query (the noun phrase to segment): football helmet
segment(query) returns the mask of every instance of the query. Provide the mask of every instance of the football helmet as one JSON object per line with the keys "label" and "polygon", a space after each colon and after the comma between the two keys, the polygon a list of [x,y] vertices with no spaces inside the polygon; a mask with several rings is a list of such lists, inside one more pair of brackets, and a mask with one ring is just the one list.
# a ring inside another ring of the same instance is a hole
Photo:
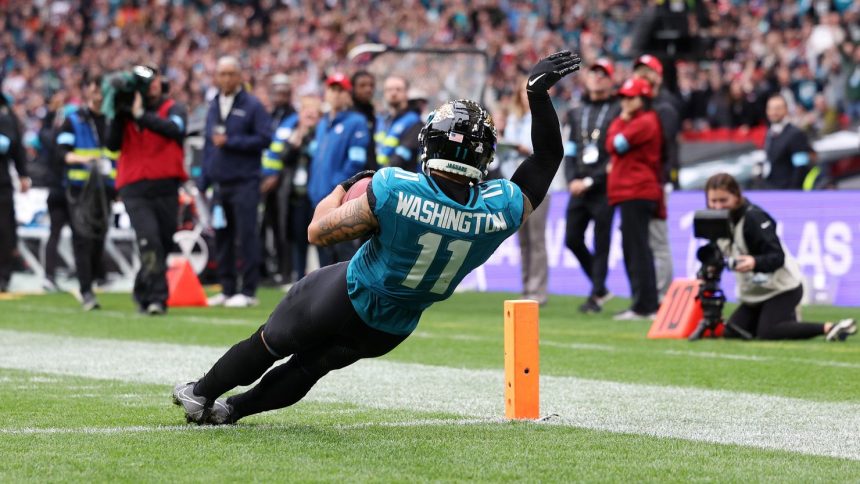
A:
{"label": "football helmet", "polygon": [[480,181],[486,176],[489,164],[493,161],[497,138],[496,128],[489,112],[476,102],[461,99],[445,103],[432,112],[419,135],[419,151],[420,161],[425,172],[431,169],[462,175]]}

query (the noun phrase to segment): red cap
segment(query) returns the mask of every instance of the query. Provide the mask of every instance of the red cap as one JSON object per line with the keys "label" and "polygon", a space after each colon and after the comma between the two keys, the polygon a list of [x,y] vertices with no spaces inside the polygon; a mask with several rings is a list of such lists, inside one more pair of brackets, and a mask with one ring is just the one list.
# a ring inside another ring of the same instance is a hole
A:
{"label": "red cap", "polygon": [[646,54],[639,57],[634,64],[634,69],[640,65],[644,65],[654,71],[661,76],[663,75],[663,68],[662,64],[659,59],[651,55]]}
{"label": "red cap", "polygon": [[640,96],[650,98],[653,96],[653,90],[651,84],[647,80],[637,77],[633,77],[624,82],[618,92],[618,95],[624,97],[638,97]]}
{"label": "red cap", "polygon": [[605,58],[599,58],[590,66],[590,70],[598,69],[602,69],[606,73],[609,78],[612,78],[614,74],[614,65],[609,59]]}
{"label": "red cap", "polygon": [[325,82],[326,86],[330,86],[337,85],[348,91],[352,91],[352,85],[350,80],[347,76],[342,73],[334,73],[327,78]]}

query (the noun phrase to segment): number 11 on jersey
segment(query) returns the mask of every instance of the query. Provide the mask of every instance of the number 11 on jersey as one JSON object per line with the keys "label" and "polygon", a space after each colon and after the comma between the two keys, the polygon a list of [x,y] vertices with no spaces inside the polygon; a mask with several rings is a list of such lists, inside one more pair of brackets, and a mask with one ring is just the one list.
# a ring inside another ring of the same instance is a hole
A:
{"label": "number 11 on jersey", "polygon": [[[438,255],[443,236],[432,232],[427,232],[419,237],[418,242],[421,247],[421,251],[409,273],[404,280],[402,284],[406,287],[414,289],[423,281],[430,267]],[[455,239],[449,242],[446,247],[446,252],[450,252],[450,257],[430,292],[437,294],[444,294],[448,289],[453,279],[461,267],[471,246],[471,241]]]}

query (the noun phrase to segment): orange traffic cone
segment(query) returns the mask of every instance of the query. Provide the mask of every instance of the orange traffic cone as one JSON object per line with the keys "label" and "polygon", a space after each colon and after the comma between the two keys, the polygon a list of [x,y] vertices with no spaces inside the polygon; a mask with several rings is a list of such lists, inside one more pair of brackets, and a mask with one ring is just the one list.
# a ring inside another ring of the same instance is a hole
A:
{"label": "orange traffic cone", "polygon": [[186,258],[178,257],[171,262],[167,272],[167,277],[169,292],[169,296],[167,304],[170,307],[207,306],[207,299],[203,288],[195,272]]}

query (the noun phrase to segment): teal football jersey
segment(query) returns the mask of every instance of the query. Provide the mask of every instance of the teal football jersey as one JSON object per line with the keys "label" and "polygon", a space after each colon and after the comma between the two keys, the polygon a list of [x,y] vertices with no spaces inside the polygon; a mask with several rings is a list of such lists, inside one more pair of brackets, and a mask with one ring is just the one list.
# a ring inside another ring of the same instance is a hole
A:
{"label": "teal football jersey", "polygon": [[493,180],[482,183],[473,190],[467,203],[461,204],[449,198],[431,178],[422,173],[408,172],[399,168],[388,167],[378,171],[373,177],[371,186],[376,199],[372,208],[379,223],[379,231],[361,247],[348,266],[347,279],[350,298],[357,312],[367,324],[377,329],[394,334],[409,334],[417,325],[422,311],[435,302],[448,298],[466,275],[486,261],[503,241],[518,230],[522,222],[523,196],[519,187],[507,180]]}

